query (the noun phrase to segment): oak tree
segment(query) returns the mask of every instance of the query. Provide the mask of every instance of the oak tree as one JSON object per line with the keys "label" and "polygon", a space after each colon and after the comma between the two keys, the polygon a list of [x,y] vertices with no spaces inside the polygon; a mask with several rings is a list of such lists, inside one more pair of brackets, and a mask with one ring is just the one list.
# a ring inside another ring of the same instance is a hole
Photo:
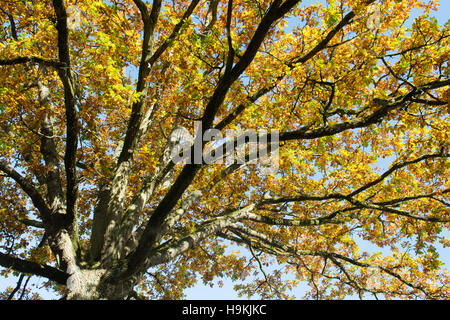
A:
{"label": "oak tree", "polygon": [[[239,294],[267,298],[290,298],[290,289],[300,284],[309,288],[305,298],[328,298],[361,297],[441,299],[450,298],[450,278],[440,259],[441,248],[449,247],[449,88],[450,24],[440,25],[430,14],[439,7],[436,0],[331,0],[314,3],[297,0],[65,0],[2,0],[0,7],[0,262],[2,276],[19,275],[18,285],[3,292],[2,298],[16,298],[31,274],[47,279],[46,286],[65,299],[105,299],[182,298],[185,289],[194,286],[199,278],[209,285],[224,277],[234,280]],[[254,129],[258,135],[277,130],[279,145],[267,144],[267,150],[277,162],[277,172],[267,173],[263,161],[172,162],[173,147],[182,141],[172,134],[183,127],[196,137],[188,155],[230,144],[249,156],[247,145],[234,139],[203,139],[211,129],[221,132]]]}

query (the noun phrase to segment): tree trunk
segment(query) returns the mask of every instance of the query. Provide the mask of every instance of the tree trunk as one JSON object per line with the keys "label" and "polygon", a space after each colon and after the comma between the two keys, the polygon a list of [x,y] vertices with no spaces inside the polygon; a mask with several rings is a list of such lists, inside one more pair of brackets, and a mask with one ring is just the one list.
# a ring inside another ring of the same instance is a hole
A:
{"label": "tree trunk", "polygon": [[135,278],[131,279],[121,280],[114,276],[118,271],[118,269],[113,269],[113,271],[102,269],[95,269],[91,270],[85,269],[75,269],[67,280],[67,287],[68,291],[67,300],[123,300],[130,295],[135,283]]}

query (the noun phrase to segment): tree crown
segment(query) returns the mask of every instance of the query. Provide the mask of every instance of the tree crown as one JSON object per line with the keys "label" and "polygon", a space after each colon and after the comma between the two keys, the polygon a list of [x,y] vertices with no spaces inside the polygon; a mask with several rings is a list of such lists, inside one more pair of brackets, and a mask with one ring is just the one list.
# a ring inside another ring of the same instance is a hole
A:
{"label": "tree crown", "polygon": [[[271,298],[289,298],[289,289],[304,281],[310,288],[306,298],[342,298],[347,296],[440,299],[449,297],[449,276],[441,264],[438,247],[448,247],[449,213],[448,113],[449,109],[449,23],[442,26],[428,14],[437,8],[437,1],[359,0],[331,0],[308,5],[296,0],[207,0],[175,1],[111,0],[45,1],[3,0],[0,15],[0,204],[0,262],[3,277],[15,272],[46,277],[51,288],[67,298],[178,298],[200,278],[208,284],[223,276],[235,280],[240,294]],[[184,127],[199,144],[187,145],[185,152],[194,156],[227,146],[249,158],[251,151],[238,139],[201,139],[211,128],[222,134],[253,129],[259,138],[276,130],[277,138],[265,148],[277,170],[269,173],[261,155],[253,162],[226,161],[174,163],[172,148],[184,140],[173,133]],[[384,254],[369,252],[360,246],[363,240],[390,252]],[[23,282],[22,275],[16,289],[8,288],[2,296],[12,298]],[[422,10],[410,26],[405,26],[413,9]],[[255,272],[256,281],[240,283]],[[295,274],[295,280],[284,280],[285,273]],[[228,249],[242,246],[244,255]]]}

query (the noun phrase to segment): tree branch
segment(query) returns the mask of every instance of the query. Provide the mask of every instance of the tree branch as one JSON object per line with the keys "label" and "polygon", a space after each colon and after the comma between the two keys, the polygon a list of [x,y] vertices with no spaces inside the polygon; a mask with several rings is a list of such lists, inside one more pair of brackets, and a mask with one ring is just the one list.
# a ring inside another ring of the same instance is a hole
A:
{"label": "tree branch", "polygon": [[151,66],[155,65],[154,64],[158,59],[165,51],[169,46],[172,41],[179,35],[181,29],[186,22],[187,20],[192,14],[198,4],[199,4],[200,0],[193,0],[188,7],[180,20],[175,26],[171,33],[163,43],[159,46],[148,60],[148,64]]}
{"label": "tree branch", "polygon": [[245,207],[235,210],[230,210],[230,212],[219,217],[204,222],[196,227],[194,232],[185,236],[180,239],[173,239],[150,251],[148,257],[140,268],[146,269],[152,266],[160,264],[171,260],[175,257],[191,249],[200,243],[204,239],[213,234],[220,231],[229,226],[232,225],[250,213],[254,208],[254,203]]}
{"label": "tree branch", "polygon": [[319,127],[320,128],[310,129],[310,125],[297,129],[297,130],[280,133],[279,137],[279,141],[283,141],[307,139],[313,139],[337,134],[346,130],[366,127],[379,122],[391,111],[401,106],[410,101],[414,96],[419,95],[428,90],[440,88],[450,85],[450,80],[437,80],[413,89],[408,93],[392,99],[386,99],[374,98],[373,103],[380,106],[380,107],[374,110],[370,115],[331,125]]}
{"label": "tree branch", "polygon": [[317,218],[307,219],[299,219],[299,220],[280,218],[270,217],[259,214],[253,213],[249,213],[245,219],[252,221],[266,224],[270,225],[299,227],[308,226],[314,226],[326,224],[341,224],[344,222],[337,220],[333,220],[334,216],[329,216]]}
{"label": "tree branch", "polygon": [[142,20],[144,24],[144,34],[142,46],[141,59],[139,67],[137,84],[136,87],[136,92],[141,93],[140,99],[134,103],[133,103],[130,117],[128,121],[127,129],[122,149],[118,159],[117,168],[122,163],[130,160],[133,154],[134,150],[139,138],[138,133],[143,115],[144,102],[147,96],[149,81],[148,76],[150,72],[151,68],[149,61],[153,48],[154,34],[161,8],[162,0],[154,0],[150,14],[148,13],[148,9],[145,3],[140,0],[134,0],[141,13]]}
{"label": "tree branch", "polygon": [[22,273],[19,278],[16,286],[10,294],[7,299],[8,300],[12,300],[14,296],[20,288],[24,277],[26,276]]}
{"label": "tree branch", "polygon": [[11,32],[11,36],[12,34],[13,39],[17,41],[18,39],[17,31],[16,26],[13,15],[10,13],[1,8],[0,9],[3,13],[7,15],[10,22]]}
{"label": "tree branch", "polygon": [[65,285],[67,281],[69,275],[64,272],[57,269],[51,266],[38,264],[38,263],[20,259],[6,254],[0,253],[0,265],[5,268],[10,268],[23,273],[33,274],[39,276],[44,277],[59,284]]}
{"label": "tree branch", "polygon": [[73,224],[76,213],[76,202],[78,194],[78,187],[76,167],[76,155],[78,144],[78,136],[79,132],[78,115],[75,106],[75,85],[71,70],[70,58],[68,40],[67,15],[65,7],[64,0],[53,0],[53,5],[57,20],[56,28],[58,35],[57,39],[59,62],[65,66],[57,70],[64,87],[64,92],[66,124],[66,148],[64,158],[65,169],[67,181],[66,202],[66,213],[68,218],[66,223]]}
{"label": "tree branch", "polygon": [[9,59],[0,59],[0,66],[2,65],[4,66],[22,64],[29,63],[33,63],[41,65],[48,67],[52,67],[58,70],[59,70],[65,66],[64,64],[58,61],[51,60],[47,60],[39,57],[15,57],[17,58]]}
{"label": "tree branch", "polygon": [[117,256],[116,242],[118,235],[123,207],[128,181],[133,159],[133,153],[142,133],[141,126],[144,115],[145,100],[147,97],[149,86],[149,75],[151,68],[148,62],[153,49],[154,35],[163,0],[154,0],[149,14],[147,6],[142,0],[134,0],[135,4],[138,6],[144,26],[144,33],[142,45],[141,57],[136,88],[136,92],[140,93],[141,97],[131,105],[131,112],[122,146],[108,195],[105,194],[105,199],[108,203],[105,212],[98,212],[98,215],[104,215],[106,229],[103,238],[104,244],[100,245],[102,252],[101,258],[104,265],[110,264]]}
{"label": "tree branch", "polygon": [[43,222],[30,219],[28,219],[20,218],[16,213],[15,217],[17,221],[25,225],[30,226],[37,228],[45,228],[44,224]]}
{"label": "tree branch", "polygon": [[349,194],[348,197],[352,197],[373,186],[381,182],[387,177],[395,171],[407,166],[413,164],[420,162],[424,160],[436,158],[444,158],[449,156],[447,154],[446,156],[443,152],[439,152],[441,153],[424,155],[418,158],[411,160],[395,164],[390,168],[383,173],[380,177],[368,183],[354,191]]}
{"label": "tree branch", "polygon": [[31,199],[33,204],[39,212],[44,223],[49,221],[50,217],[50,210],[47,205],[43,198],[33,185],[33,183],[22,176],[15,170],[4,163],[5,162],[0,161],[0,170],[4,172],[7,176],[13,179]]}
{"label": "tree branch", "polygon": [[[44,175],[47,188],[47,197],[52,211],[61,214],[65,213],[65,210],[63,206],[63,194],[60,173],[58,153],[56,147],[53,135],[53,126],[48,116],[48,112],[45,112],[41,120],[41,141],[40,150],[47,168],[47,173]],[[49,95],[50,95],[48,88],[38,81],[39,97],[39,102],[41,107],[48,108],[48,104],[50,99]]]}

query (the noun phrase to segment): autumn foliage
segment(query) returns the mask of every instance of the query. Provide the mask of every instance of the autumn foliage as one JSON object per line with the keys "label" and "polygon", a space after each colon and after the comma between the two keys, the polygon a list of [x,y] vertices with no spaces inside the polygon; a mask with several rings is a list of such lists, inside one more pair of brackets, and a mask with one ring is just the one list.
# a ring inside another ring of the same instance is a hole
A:
{"label": "autumn foliage", "polygon": [[[439,8],[436,0],[331,0],[318,2],[286,0],[150,0],[55,0],[51,1],[1,0],[0,7],[0,260],[1,276],[20,276],[19,288],[30,274],[46,278],[50,289],[67,299],[182,298],[184,290],[200,282],[219,285],[226,277],[233,280],[240,295],[261,298],[290,298],[292,287],[303,286],[307,292],[304,298],[339,299],[344,297],[446,299],[450,298],[450,277],[439,257],[449,244],[450,213],[449,118],[449,23],[440,26],[432,15]],[[244,131],[248,130],[279,130],[278,172],[264,175],[262,163],[173,164],[168,154],[174,143],[170,133],[183,126],[194,135],[194,121],[201,121],[203,133],[208,129]],[[19,298],[10,286],[0,297]]]}

